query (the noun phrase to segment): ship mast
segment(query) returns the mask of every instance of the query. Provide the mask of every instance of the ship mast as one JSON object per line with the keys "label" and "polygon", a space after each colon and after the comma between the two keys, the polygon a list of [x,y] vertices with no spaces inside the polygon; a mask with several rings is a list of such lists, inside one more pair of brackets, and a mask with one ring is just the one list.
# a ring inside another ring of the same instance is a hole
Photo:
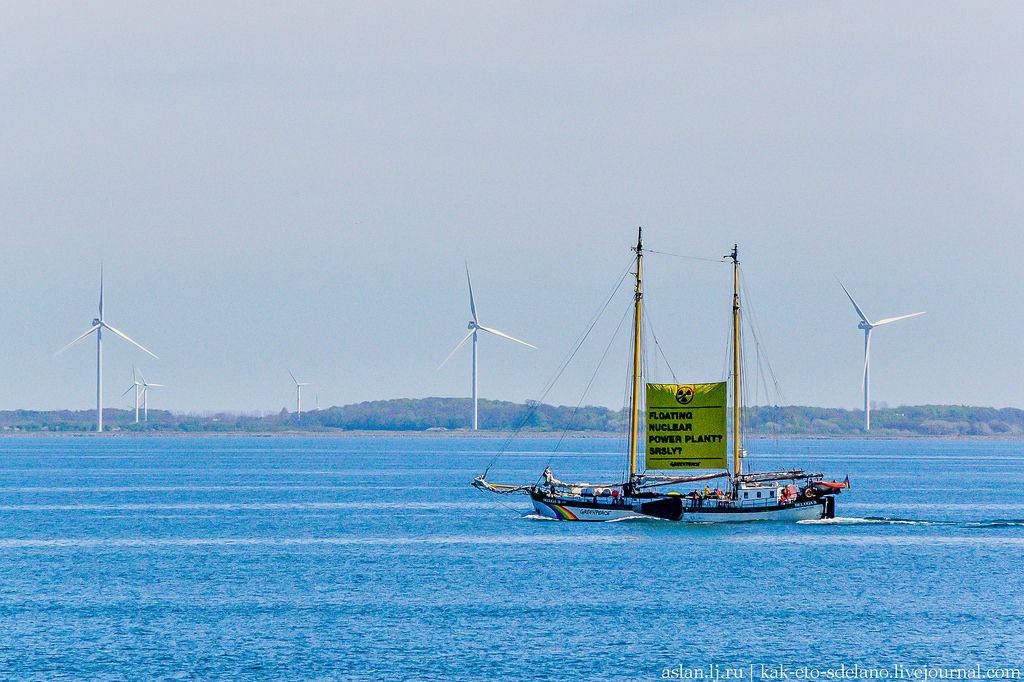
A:
{"label": "ship mast", "polygon": [[636,279],[633,340],[633,367],[630,424],[630,440],[629,449],[630,453],[629,466],[629,472],[627,482],[631,485],[636,474],[639,428],[639,394],[640,372],[640,343],[642,319],[641,314],[642,288],[641,284],[642,266],[642,228],[638,228],[638,240],[635,248],[636,256]]}
{"label": "ship mast", "polygon": [[740,419],[740,333],[740,305],[738,272],[739,268],[738,253],[738,246],[734,244],[734,248],[730,256],[733,262],[734,270],[734,291],[732,320],[733,330],[733,443],[734,474],[738,477],[741,472],[739,423]]}

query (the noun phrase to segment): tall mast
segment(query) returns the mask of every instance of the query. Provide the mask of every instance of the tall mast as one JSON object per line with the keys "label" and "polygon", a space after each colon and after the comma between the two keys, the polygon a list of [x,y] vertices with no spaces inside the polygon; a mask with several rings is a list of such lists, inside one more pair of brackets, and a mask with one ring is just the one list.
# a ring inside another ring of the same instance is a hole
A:
{"label": "tall mast", "polygon": [[640,341],[642,320],[641,315],[642,287],[642,228],[638,228],[638,240],[635,248],[636,256],[636,279],[633,340],[633,368],[630,425],[630,454],[628,482],[632,483],[636,470],[639,428],[639,394],[640,372]]}
{"label": "tall mast", "polygon": [[735,243],[731,255],[734,267],[734,291],[732,320],[733,324],[733,442],[734,473],[737,477],[741,473],[740,450],[740,434],[739,430],[740,414],[740,393],[741,389],[740,372],[740,302],[738,284],[738,247]]}

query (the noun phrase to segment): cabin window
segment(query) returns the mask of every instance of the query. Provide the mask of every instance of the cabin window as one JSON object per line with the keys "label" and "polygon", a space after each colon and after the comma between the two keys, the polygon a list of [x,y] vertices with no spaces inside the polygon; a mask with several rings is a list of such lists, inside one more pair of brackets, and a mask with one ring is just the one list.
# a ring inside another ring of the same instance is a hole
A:
{"label": "cabin window", "polygon": [[744,497],[746,500],[749,496],[749,494],[748,492],[744,492]]}
{"label": "cabin window", "polygon": [[775,496],[775,491],[773,490],[771,491],[769,491],[769,493],[770,497],[774,498]]}
{"label": "cabin window", "polygon": [[757,493],[757,497],[760,498],[761,498],[761,493],[759,490]]}

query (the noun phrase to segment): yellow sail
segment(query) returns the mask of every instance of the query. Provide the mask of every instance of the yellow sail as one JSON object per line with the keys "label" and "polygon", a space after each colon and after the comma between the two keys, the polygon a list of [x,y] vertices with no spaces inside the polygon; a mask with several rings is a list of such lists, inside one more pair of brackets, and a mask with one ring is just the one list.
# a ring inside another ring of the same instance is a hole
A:
{"label": "yellow sail", "polygon": [[726,410],[727,390],[725,382],[708,384],[671,385],[667,384],[647,384],[646,465],[647,470],[692,469],[726,469],[727,443]]}

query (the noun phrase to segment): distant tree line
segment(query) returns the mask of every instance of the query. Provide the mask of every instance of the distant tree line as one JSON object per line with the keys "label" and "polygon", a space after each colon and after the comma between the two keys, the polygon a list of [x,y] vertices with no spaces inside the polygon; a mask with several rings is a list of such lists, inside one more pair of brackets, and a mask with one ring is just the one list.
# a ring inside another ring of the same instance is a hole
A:
{"label": "distant tree line", "polygon": [[[884,407],[872,409],[870,435],[896,437],[1024,437],[1024,410],[1013,408],[997,409],[993,408],[943,405]],[[818,436],[851,436],[864,435],[864,410],[788,406],[784,407],[760,406],[746,409],[745,422],[749,432],[763,434]]]}
{"label": "distant tree line", "polygon": [[[227,432],[344,431],[391,431],[464,430],[472,427],[472,401],[468,399],[446,398],[425,398],[376,401],[293,414],[286,409],[271,415],[257,416],[226,413],[181,415],[161,410],[150,410],[148,421],[135,422],[135,410],[103,409],[105,430],[136,432]],[[561,430],[616,433],[624,428],[624,412],[593,406],[575,408],[534,403],[525,404],[481,399],[479,403],[479,422],[481,430],[510,431],[519,428],[534,431],[557,431]],[[0,412],[0,427],[6,432],[88,432],[95,429],[96,410],[72,411],[37,411],[17,410]]]}
{"label": "distant tree line", "polygon": [[[472,401],[464,398],[427,398],[376,401],[293,414],[286,409],[270,415],[241,415],[230,413],[176,414],[163,410],[149,410],[149,420],[136,423],[134,410],[104,409],[105,429],[128,432],[268,433],[295,431],[322,432],[371,431],[454,431],[472,428]],[[1024,438],[1024,409],[927,405],[919,406],[882,407],[872,410],[871,437],[975,437]],[[624,433],[628,420],[625,412],[592,406],[576,408],[543,404],[479,400],[480,430],[508,432],[517,429],[540,432],[570,431],[615,434]],[[746,433],[756,435],[856,437],[865,435],[863,411],[832,408],[755,406],[744,411]],[[95,429],[95,410],[14,411],[0,411],[0,428],[5,432],[88,432]]]}

